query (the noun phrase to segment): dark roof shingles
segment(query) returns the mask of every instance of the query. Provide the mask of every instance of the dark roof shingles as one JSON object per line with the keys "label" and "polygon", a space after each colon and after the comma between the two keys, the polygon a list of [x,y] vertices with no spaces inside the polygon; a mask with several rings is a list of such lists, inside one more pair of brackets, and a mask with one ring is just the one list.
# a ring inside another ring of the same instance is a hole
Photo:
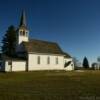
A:
{"label": "dark roof shingles", "polygon": [[22,42],[22,43],[25,47],[27,51],[27,52],[31,52],[42,53],[57,54],[63,54],[64,56],[64,53],[61,49],[57,43],[50,42],[46,41],[38,40],[31,40],[28,42]]}

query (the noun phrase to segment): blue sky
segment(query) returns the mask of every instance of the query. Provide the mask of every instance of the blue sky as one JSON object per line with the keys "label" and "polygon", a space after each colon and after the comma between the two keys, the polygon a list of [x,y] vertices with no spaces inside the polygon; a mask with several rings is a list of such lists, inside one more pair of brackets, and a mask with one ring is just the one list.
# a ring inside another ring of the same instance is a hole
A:
{"label": "blue sky", "polygon": [[13,25],[17,27],[16,28],[18,27],[21,13],[22,10],[25,9],[27,16],[27,22],[30,32],[30,37],[51,41],[58,42],[62,49],[67,52],[81,61],[86,55],[90,62],[96,61],[96,59],[99,55],[100,57],[100,0],[0,0],[0,41],[5,33],[9,25]]}

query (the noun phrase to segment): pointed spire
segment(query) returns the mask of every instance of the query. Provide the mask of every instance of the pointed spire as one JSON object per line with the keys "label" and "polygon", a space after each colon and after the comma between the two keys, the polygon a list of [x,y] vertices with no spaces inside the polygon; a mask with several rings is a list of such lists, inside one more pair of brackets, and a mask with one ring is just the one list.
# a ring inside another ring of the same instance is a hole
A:
{"label": "pointed spire", "polygon": [[25,11],[23,9],[20,21],[20,25],[18,26],[22,26],[26,27],[27,26],[26,23],[26,18]]}

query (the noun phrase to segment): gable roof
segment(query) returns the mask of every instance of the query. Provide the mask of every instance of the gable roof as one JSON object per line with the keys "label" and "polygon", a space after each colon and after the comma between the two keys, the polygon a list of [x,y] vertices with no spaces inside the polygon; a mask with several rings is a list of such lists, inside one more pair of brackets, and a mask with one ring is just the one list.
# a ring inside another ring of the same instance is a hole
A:
{"label": "gable roof", "polygon": [[[22,43],[25,48],[27,52],[40,53],[54,54],[65,55],[66,55],[62,50],[57,43],[51,42],[41,40],[37,40],[33,39],[28,42],[22,42]],[[69,58],[69,55],[68,56]]]}

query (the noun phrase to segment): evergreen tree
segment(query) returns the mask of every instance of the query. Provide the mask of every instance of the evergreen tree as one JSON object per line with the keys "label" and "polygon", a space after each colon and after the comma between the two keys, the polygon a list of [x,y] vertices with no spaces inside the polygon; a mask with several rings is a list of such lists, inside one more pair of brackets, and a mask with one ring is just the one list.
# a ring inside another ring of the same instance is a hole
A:
{"label": "evergreen tree", "polygon": [[89,63],[87,57],[84,57],[83,62],[83,67],[85,68],[89,68]]}
{"label": "evergreen tree", "polygon": [[3,44],[2,49],[2,53],[7,55],[10,56],[14,56],[15,52],[15,48],[16,44],[15,45],[16,41],[16,31],[14,26],[12,25],[10,26],[9,26],[7,31],[3,38],[2,42]]}

